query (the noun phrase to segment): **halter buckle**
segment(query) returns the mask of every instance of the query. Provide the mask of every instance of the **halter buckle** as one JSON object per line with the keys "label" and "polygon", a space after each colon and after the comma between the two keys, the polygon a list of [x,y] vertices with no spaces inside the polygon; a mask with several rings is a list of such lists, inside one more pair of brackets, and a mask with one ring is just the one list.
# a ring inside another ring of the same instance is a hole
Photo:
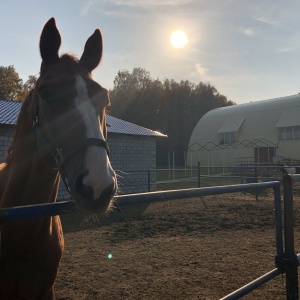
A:
{"label": "halter buckle", "polygon": [[56,164],[56,165],[59,169],[62,165],[64,160],[62,152],[62,149],[56,148],[55,152],[54,157]]}

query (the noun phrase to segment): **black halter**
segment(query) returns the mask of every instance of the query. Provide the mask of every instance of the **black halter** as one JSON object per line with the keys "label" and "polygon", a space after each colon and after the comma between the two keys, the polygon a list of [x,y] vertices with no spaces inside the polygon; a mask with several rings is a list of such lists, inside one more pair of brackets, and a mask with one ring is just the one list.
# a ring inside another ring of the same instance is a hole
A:
{"label": "black halter", "polygon": [[[65,173],[63,167],[64,161],[69,157],[81,150],[90,146],[96,146],[105,148],[109,157],[109,147],[106,141],[96,138],[87,138],[80,141],[71,147],[68,147],[64,149],[58,147],[50,140],[48,138],[44,133],[41,128],[40,124],[39,111],[38,98],[36,104],[35,113],[32,127],[34,135],[36,151],[41,155],[50,154],[55,160],[57,168],[67,189],[71,194],[70,189],[67,183]],[[37,145],[37,141],[41,140],[43,142]]]}

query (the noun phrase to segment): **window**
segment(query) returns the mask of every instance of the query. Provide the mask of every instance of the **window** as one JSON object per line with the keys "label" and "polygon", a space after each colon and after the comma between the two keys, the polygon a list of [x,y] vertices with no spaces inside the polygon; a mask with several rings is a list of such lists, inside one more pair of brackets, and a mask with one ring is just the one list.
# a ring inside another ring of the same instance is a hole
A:
{"label": "window", "polygon": [[293,127],[286,127],[286,140],[293,140]]}
{"label": "window", "polygon": [[290,126],[288,127],[282,127],[278,128],[278,134],[279,140],[287,141],[292,140],[300,140],[300,126]]}
{"label": "window", "polygon": [[220,144],[229,144],[233,143],[236,139],[236,137],[235,132],[225,132],[223,133],[219,133],[220,139]]}
{"label": "window", "polygon": [[295,126],[294,129],[294,139],[299,140],[300,140],[300,126]]}
{"label": "window", "polygon": [[285,140],[285,127],[280,127],[282,128],[278,128],[279,141],[280,140]]}

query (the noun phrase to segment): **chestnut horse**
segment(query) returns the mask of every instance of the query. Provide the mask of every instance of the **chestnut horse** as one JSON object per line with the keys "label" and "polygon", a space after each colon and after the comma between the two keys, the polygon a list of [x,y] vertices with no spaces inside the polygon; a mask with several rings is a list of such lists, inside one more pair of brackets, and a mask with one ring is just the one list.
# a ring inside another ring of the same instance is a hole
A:
{"label": "chestnut horse", "polygon": [[[99,28],[90,36],[85,45],[84,51],[80,59],[67,54],[59,56],[58,52],[61,44],[61,38],[53,17],[45,25],[42,31],[40,41],[40,51],[42,59],[40,75],[36,85],[27,97],[20,112],[13,141],[9,149],[6,162],[0,166],[0,208],[34,204],[55,202],[60,178],[65,182],[78,208],[95,212],[103,212],[109,207],[117,188],[116,177],[108,157],[109,152],[106,140],[106,107],[109,103],[108,91],[93,80],[91,74],[98,65],[102,56],[102,38]],[[0,299],[55,299],[53,288],[64,246],[63,232],[59,216],[8,221],[1,224],[0,287]]]}

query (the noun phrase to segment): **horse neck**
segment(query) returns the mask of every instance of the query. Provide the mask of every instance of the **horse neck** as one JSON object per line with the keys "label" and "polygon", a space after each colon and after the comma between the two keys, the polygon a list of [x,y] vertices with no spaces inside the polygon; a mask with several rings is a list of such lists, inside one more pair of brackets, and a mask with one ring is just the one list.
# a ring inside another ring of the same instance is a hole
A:
{"label": "horse neck", "polygon": [[47,158],[41,158],[36,149],[36,144],[34,134],[32,128],[32,121],[31,114],[26,109],[22,109],[20,114],[12,147],[9,159],[6,166],[0,172],[0,207],[6,207],[30,204],[45,203],[55,202],[59,181],[59,176],[57,171]]}

